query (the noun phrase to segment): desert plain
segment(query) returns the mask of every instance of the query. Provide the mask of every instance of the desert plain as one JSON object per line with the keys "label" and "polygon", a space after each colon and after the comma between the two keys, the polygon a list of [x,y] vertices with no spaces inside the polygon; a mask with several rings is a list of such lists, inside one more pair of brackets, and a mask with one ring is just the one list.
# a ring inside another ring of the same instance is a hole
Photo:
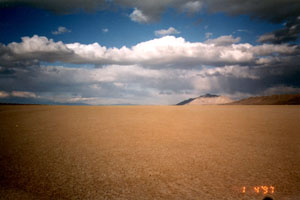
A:
{"label": "desert plain", "polygon": [[300,199],[300,106],[249,106],[241,105],[191,106],[85,106],[7,105],[0,107],[0,199],[193,199],[197,200],[216,199],[247,199],[259,200],[268,195],[275,200]]}

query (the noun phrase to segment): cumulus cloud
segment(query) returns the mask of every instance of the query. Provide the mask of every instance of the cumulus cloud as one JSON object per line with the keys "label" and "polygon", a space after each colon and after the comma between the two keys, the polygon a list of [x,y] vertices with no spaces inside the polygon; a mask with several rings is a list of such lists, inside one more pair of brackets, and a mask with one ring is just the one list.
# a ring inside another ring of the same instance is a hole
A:
{"label": "cumulus cloud", "polygon": [[[16,77],[9,84],[7,81],[9,77],[3,77],[0,81],[0,89],[4,88],[8,89],[11,84],[23,91],[27,90],[38,91],[39,101],[46,100],[61,103],[70,103],[81,102],[97,104],[112,103],[124,103],[128,102],[135,103],[141,103],[148,98],[153,100],[153,92],[158,93],[161,87],[162,91],[166,87],[171,90],[178,90],[177,86],[184,88],[191,87],[188,85],[184,85],[179,79],[170,77],[170,74],[163,70],[146,69],[136,65],[120,66],[112,65],[101,68],[91,68],[87,69],[81,68],[72,68],[52,66],[48,66],[34,67],[30,69],[19,70]],[[20,97],[26,93],[14,93],[14,95],[10,95],[10,99],[16,96]],[[171,76],[176,76],[173,72]],[[24,81],[29,83],[25,84],[24,85]],[[22,77],[21,79],[17,77]]]}
{"label": "cumulus cloud", "polygon": [[[32,102],[41,103],[77,103],[100,104],[124,104],[128,103],[139,104],[173,104],[189,97],[192,97],[209,92],[210,93],[222,94],[237,98],[252,95],[258,95],[282,93],[298,93],[300,86],[300,81],[296,78],[300,75],[300,70],[297,65],[291,66],[284,65],[266,66],[247,66],[231,65],[219,67],[211,67],[207,66],[197,69],[151,69],[138,65],[108,65],[102,68],[71,68],[60,66],[37,66],[20,70],[16,69],[15,79],[7,75],[0,78],[0,91],[7,95],[2,101],[6,99],[11,100],[15,98],[32,99]],[[12,86],[19,90],[8,91]]]}
{"label": "cumulus cloud", "polygon": [[65,33],[71,32],[72,31],[66,28],[67,27],[59,26],[57,30],[53,31],[52,32],[53,35],[59,35]]}
{"label": "cumulus cloud", "polygon": [[[300,55],[299,46],[286,44],[265,44],[253,45],[246,43],[240,43],[240,39],[232,36],[223,36],[202,42],[190,42],[181,37],[167,36],[139,43],[131,47],[113,48],[108,48],[97,43],[89,44],[71,43],[67,44],[36,35],[32,37],[23,37],[20,43],[15,42],[5,45],[0,43],[0,94],[1,102],[15,102],[36,103],[77,103],[100,104],[174,104],[186,98],[197,96],[204,93],[213,93],[226,95],[237,98],[252,95],[280,93],[284,91],[296,93],[300,87]],[[96,68],[73,68],[64,66],[64,63],[81,64],[95,64]],[[52,62],[61,62],[63,66],[50,66]],[[42,65],[46,62],[47,66]]]}
{"label": "cumulus cloud", "polygon": [[165,29],[157,30],[153,33],[157,36],[159,36],[172,35],[179,34],[180,32],[174,28],[172,27],[167,28],[169,29]]}
{"label": "cumulus cloud", "polygon": [[198,1],[189,1],[185,3],[181,6],[182,11],[190,13],[195,13],[201,10],[202,6],[202,2]]}
{"label": "cumulus cloud", "polygon": [[258,40],[256,41],[264,43],[265,42],[272,42],[277,40],[275,34],[273,33],[267,33],[265,34],[260,36]]}
{"label": "cumulus cloud", "polygon": [[5,98],[9,96],[9,93],[8,93],[4,91],[0,91],[0,98]]}
{"label": "cumulus cloud", "polygon": [[[23,37],[21,42],[13,42],[6,45],[0,43],[0,94],[1,102],[14,102],[14,99],[22,99],[27,102],[40,102],[106,104],[121,104],[125,103],[148,104],[173,104],[190,97],[194,97],[207,92],[227,95],[231,97],[238,98],[254,95],[285,93],[299,93],[300,87],[300,51],[299,45],[291,45],[285,43],[296,41],[299,35],[299,24],[300,2],[296,0],[276,1],[271,0],[259,1],[211,0],[188,1],[184,0],[155,0],[151,1],[137,0],[116,0],[112,1],[102,0],[70,0],[62,1],[54,0],[50,1],[22,0],[1,0],[0,9],[9,6],[27,5],[52,11],[59,14],[63,14],[81,11],[91,12],[110,8],[114,6],[122,6],[133,10],[128,16],[134,21],[140,23],[150,23],[156,21],[166,9],[173,8],[181,12],[191,13],[208,11],[212,13],[221,12],[231,15],[248,15],[253,18],[269,21],[273,23],[285,23],[284,28],[262,35],[257,41],[268,44],[253,45],[246,43],[241,43],[240,38],[236,38],[230,35],[212,39],[208,33],[206,42],[190,42],[181,37],[167,36],[139,43],[131,47],[113,48],[108,48],[97,43],[89,44],[72,43],[68,44],[41,36]],[[48,66],[53,62],[80,64],[94,64],[97,68],[73,68],[62,66]],[[58,28],[57,33],[68,32]],[[47,66],[40,65],[46,61]]]}
{"label": "cumulus cloud", "polygon": [[1,64],[3,66],[19,66],[26,65],[31,66],[38,63],[40,61],[44,61],[53,62],[68,59],[72,54],[73,56],[73,51],[68,48],[64,43],[60,42],[55,42],[51,39],[44,37],[40,37],[36,35],[32,37],[23,37],[21,43],[12,42],[6,46],[4,45],[0,45],[0,58],[2,59]]}
{"label": "cumulus cloud", "polygon": [[23,98],[38,98],[38,97],[35,93],[26,91],[14,91],[10,92],[0,91],[0,98],[16,97]]}
{"label": "cumulus cloud", "polygon": [[[232,35],[227,35],[225,36],[221,36],[217,38],[213,39],[209,39],[204,42],[208,44],[213,44],[219,46],[224,46],[231,45],[235,43],[238,43],[240,41],[240,37],[234,38],[233,39]],[[208,34],[205,36],[210,36],[213,34]]]}
{"label": "cumulus cloud", "polygon": [[235,44],[241,39],[230,36],[222,36],[218,38],[208,40],[203,43],[199,42],[189,42],[181,37],[167,36],[143,42],[131,47],[113,48],[107,48],[97,43],[89,44],[72,43],[68,44],[61,42],[56,42],[49,38],[36,36],[30,37],[23,37],[22,42],[18,43],[14,42],[7,45],[1,45],[0,50],[1,66],[7,66],[30,65],[38,64],[40,61],[51,62],[61,62],[77,64],[93,64],[100,66],[113,64],[124,65],[139,64],[145,67],[156,68],[183,68],[198,67],[204,65],[249,65],[254,63],[258,63],[262,55],[266,58],[271,59],[279,55],[284,56],[299,54],[299,49],[297,46],[285,45],[286,44],[276,45],[267,44],[254,46],[247,43]]}
{"label": "cumulus cloud", "polygon": [[140,23],[147,23],[151,21],[152,21],[149,17],[142,13],[144,12],[136,8],[135,8],[131,14],[129,16],[132,21]]}
{"label": "cumulus cloud", "polygon": [[14,97],[30,98],[37,98],[37,95],[36,94],[32,92],[22,91],[12,91],[10,95]]}

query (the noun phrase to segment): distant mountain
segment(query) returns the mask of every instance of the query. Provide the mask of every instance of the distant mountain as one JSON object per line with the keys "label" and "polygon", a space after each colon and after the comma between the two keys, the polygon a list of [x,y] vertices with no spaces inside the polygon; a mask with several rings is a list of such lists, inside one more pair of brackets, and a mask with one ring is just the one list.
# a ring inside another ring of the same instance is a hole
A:
{"label": "distant mountain", "polygon": [[214,105],[223,104],[232,103],[233,101],[233,100],[225,96],[221,96],[212,94],[206,94],[195,98],[191,98],[183,101],[175,105]]}
{"label": "distant mountain", "polygon": [[196,98],[192,98],[185,100],[175,105],[184,105],[189,103],[195,99]]}
{"label": "distant mountain", "polygon": [[300,94],[283,94],[285,95],[280,95],[262,96],[252,97],[244,99],[230,103],[230,104],[235,105],[300,105]]}

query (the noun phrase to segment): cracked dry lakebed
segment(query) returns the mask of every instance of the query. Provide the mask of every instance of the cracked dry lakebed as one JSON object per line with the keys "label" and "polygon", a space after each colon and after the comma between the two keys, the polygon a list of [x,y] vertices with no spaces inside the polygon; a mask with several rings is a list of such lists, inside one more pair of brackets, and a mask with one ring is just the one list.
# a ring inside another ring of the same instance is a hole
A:
{"label": "cracked dry lakebed", "polygon": [[197,200],[216,199],[238,199],[261,200],[267,195],[275,200],[300,199],[300,106],[245,106],[231,105],[209,106],[58,106],[36,105],[1,105],[0,110],[0,199],[171,199],[193,199]]}

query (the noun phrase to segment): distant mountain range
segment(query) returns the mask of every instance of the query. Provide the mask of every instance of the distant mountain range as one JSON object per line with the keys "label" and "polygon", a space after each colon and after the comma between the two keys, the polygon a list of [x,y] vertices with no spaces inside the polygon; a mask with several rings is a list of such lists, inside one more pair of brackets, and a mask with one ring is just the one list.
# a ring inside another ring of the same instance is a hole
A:
{"label": "distant mountain range", "polygon": [[[206,94],[201,96],[193,98],[187,99],[175,105],[300,105],[300,94],[289,94],[277,95],[263,96],[259,96],[251,97],[235,101],[229,98],[229,97],[212,94]],[[0,105],[87,105],[89,104],[79,103],[55,103],[57,104],[42,102],[44,103],[41,103],[33,104],[25,102],[21,103],[9,102],[0,102]],[[138,104],[111,104],[107,106],[122,106],[124,105],[129,106],[133,106]],[[101,106],[105,106],[107,105],[98,105]]]}
{"label": "distant mountain range", "polygon": [[300,94],[283,94],[285,95],[280,95],[262,96],[252,97],[244,99],[230,103],[233,105],[300,105]]}
{"label": "distant mountain range", "polygon": [[191,98],[183,101],[175,105],[220,105],[224,104],[235,105],[300,105],[300,94],[290,94],[278,95],[264,96],[260,96],[252,97],[236,101],[234,101],[228,97],[211,94],[207,94],[195,98]]}
{"label": "distant mountain range", "polygon": [[183,101],[175,105],[211,105],[226,104],[231,103],[234,101],[228,97],[224,96],[222,96],[211,94],[206,94],[195,98],[191,98]]}

